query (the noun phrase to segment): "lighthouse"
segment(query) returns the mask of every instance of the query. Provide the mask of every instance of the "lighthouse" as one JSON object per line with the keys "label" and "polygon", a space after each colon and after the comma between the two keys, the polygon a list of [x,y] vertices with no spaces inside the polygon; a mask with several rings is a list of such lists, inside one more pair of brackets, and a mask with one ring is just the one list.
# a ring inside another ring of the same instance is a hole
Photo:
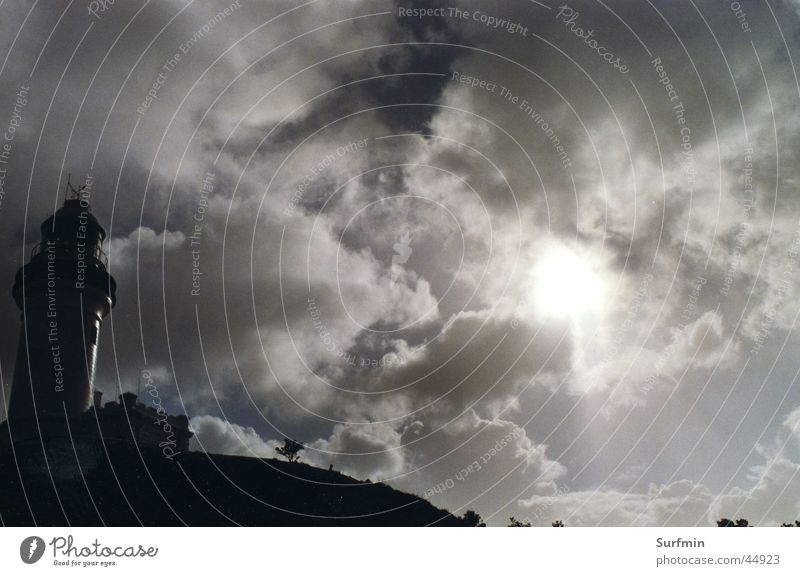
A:
{"label": "lighthouse", "polygon": [[12,295],[21,311],[19,343],[8,411],[8,423],[30,423],[43,420],[54,421],[78,417],[90,409],[99,335],[103,319],[115,304],[116,282],[106,269],[106,257],[102,248],[107,233],[91,212],[87,193],[83,188],[64,201],[63,206],[41,224],[41,241],[32,250],[29,262],[17,271]]}

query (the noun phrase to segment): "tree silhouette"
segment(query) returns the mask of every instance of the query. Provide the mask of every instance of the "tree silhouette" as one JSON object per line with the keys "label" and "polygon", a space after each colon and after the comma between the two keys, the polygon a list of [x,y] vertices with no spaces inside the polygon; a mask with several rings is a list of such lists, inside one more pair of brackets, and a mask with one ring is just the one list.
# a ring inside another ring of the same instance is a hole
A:
{"label": "tree silhouette", "polygon": [[735,527],[735,523],[731,520],[727,518],[723,518],[717,521],[717,526],[720,527]]}
{"label": "tree silhouette", "polygon": [[749,527],[749,521],[743,518],[737,519],[734,523],[734,521],[727,518],[723,518],[717,521],[717,527]]}
{"label": "tree silhouette", "polygon": [[564,525],[562,521],[561,520],[557,520],[553,522],[552,523],[552,527],[564,527]]}
{"label": "tree silhouette", "polygon": [[782,522],[781,527],[800,527],[800,520],[797,520],[793,523],[795,524],[789,523],[783,523]]}
{"label": "tree silhouette", "polygon": [[295,462],[299,460],[299,451],[304,449],[304,444],[288,438],[284,438],[284,445],[276,448],[276,452],[286,458],[288,462]]}
{"label": "tree silhouette", "polygon": [[519,520],[515,519],[515,517],[511,516],[513,517],[510,517],[508,526],[511,527],[531,527],[531,523],[528,521],[523,522]]}
{"label": "tree silhouette", "polygon": [[464,514],[462,518],[467,525],[473,527],[485,527],[486,525],[482,520],[481,516],[476,512],[472,510],[467,510]]}

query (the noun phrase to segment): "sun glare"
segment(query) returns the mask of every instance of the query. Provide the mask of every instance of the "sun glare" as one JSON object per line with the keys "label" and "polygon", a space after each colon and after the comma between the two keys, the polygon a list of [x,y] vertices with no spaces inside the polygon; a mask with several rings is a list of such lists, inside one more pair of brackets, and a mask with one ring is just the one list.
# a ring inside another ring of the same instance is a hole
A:
{"label": "sun glare", "polygon": [[604,297],[604,282],[588,257],[582,256],[565,247],[557,247],[549,250],[534,268],[534,280],[535,300],[537,308],[543,316],[559,318],[575,318],[586,315],[598,313],[602,309]]}

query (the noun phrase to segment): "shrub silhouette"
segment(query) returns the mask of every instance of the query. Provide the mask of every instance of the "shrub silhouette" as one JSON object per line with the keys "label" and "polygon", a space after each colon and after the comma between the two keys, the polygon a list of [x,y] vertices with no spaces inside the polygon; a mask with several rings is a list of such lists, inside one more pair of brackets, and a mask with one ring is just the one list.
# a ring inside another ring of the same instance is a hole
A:
{"label": "shrub silhouette", "polygon": [[473,510],[467,510],[464,514],[462,518],[467,525],[473,527],[485,527],[486,525],[479,514]]}
{"label": "shrub silhouette", "polygon": [[734,523],[734,521],[727,518],[723,518],[717,521],[717,527],[749,527],[749,521],[743,518],[737,519]]}
{"label": "shrub silhouette", "polygon": [[513,516],[509,518],[509,522],[508,526],[511,527],[531,527],[531,523],[528,521],[524,521],[524,522],[516,519]]}
{"label": "shrub silhouette", "polygon": [[299,454],[300,450],[304,449],[304,445],[301,443],[285,437],[283,446],[276,448],[276,452],[286,458],[290,462],[294,462],[298,461],[300,457]]}

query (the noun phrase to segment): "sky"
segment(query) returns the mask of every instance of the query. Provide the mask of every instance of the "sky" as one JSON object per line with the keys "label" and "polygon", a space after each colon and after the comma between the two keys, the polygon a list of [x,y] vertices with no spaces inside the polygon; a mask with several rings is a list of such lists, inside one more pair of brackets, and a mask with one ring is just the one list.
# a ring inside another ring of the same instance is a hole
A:
{"label": "sky", "polygon": [[800,296],[799,116],[800,4],[796,0],[626,1],[395,2],[386,0],[43,2],[6,0],[0,3],[0,277],[3,287],[0,368],[7,403],[17,345],[18,312],[10,295],[14,274],[38,240],[38,225],[61,203],[66,181],[91,183],[92,210],[110,235],[105,247],[117,286],[117,304],[102,326],[96,385],[108,397],[138,389],[143,369],[151,373],[164,406],[191,417],[194,450],[269,458],[285,436],[305,443],[301,460],[417,494],[457,514],[474,508],[491,525],[505,525],[511,516],[539,525],[711,525],[722,516],[770,526],[800,518],[800,401],[796,302]]}

